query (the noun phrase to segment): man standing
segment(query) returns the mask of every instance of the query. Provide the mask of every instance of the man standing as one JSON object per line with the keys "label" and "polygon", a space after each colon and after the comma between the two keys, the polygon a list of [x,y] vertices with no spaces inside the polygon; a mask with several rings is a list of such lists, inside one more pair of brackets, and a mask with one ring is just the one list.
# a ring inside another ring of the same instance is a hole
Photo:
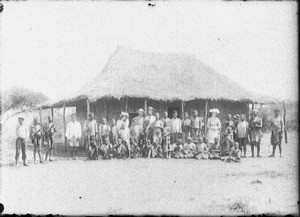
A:
{"label": "man standing", "polygon": [[153,114],[153,109],[154,111],[153,107],[149,107],[148,110],[148,114],[145,118],[145,124],[146,128],[145,126],[146,141],[149,140],[152,142],[153,142],[154,128],[156,126],[154,126],[156,119],[154,115]]}
{"label": "man standing", "polygon": [[30,138],[34,146],[34,163],[36,163],[36,151],[38,154],[40,163],[43,163],[41,153],[41,147],[42,131],[42,127],[40,123],[38,123],[38,119],[36,118],[34,118],[33,123],[30,129]]}
{"label": "man standing", "polygon": [[144,122],[145,120],[144,115],[144,111],[141,107],[138,111],[138,113],[139,115],[133,119],[133,123],[135,120],[136,127],[138,130],[138,135],[136,135],[137,137],[139,147],[144,141]]}
{"label": "man standing", "polygon": [[16,156],[15,154],[16,165],[16,167],[19,159],[20,152],[20,148],[22,150],[22,154],[23,166],[28,166],[25,161],[26,161],[26,143],[25,139],[28,138],[28,133],[27,129],[24,125],[24,119],[23,117],[19,117],[18,119],[18,123],[16,127]]}
{"label": "man standing", "polygon": [[189,139],[191,132],[191,120],[187,111],[186,113],[185,111],[184,116],[184,117],[182,129],[183,133],[182,131],[182,138],[184,145],[186,142],[188,137]]}
{"label": "man standing", "polygon": [[199,111],[195,110],[193,111],[193,115],[191,119],[192,136],[193,140],[197,140],[197,142],[199,137],[203,138],[204,133],[203,135],[202,127],[204,126],[203,121],[203,119],[199,117],[198,116],[198,112]]}
{"label": "man standing", "polygon": [[250,137],[252,157],[254,157],[254,147],[257,147],[257,157],[261,157],[259,153],[260,153],[260,143],[262,136],[261,127],[262,129],[262,120],[259,116],[258,118],[258,111],[257,109],[253,109],[251,115],[250,122],[249,127],[250,125]]}
{"label": "man standing", "polygon": [[97,125],[96,119],[95,121],[93,112],[88,114],[88,118],[84,123],[84,127],[83,127],[85,138],[86,143],[86,147],[87,159],[97,159],[98,157],[98,151],[96,142],[98,130]]}
{"label": "man standing", "polygon": [[179,136],[182,132],[182,123],[180,119],[178,118],[177,117],[178,113],[175,109],[173,112],[173,117],[170,121],[170,128],[171,144],[172,144],[176,143],[179,137]]}
{"label": "man standing", "polygon": [[[81,137],[81,127],[80,123],[76,120],[76,114],[72,114],[71,117],[72,121],[68,123],[66,131],[66,136],[69,144],[71,148],[71,155],[72,159],[76,160],[77,158],[79,143],[79,141]],[[74,153],[75,151],[75,155],[74,157]]]}
{"label": "man standing", "polygon": [[56,131],[55,126],[54,128],[53,119],[52,121],[48,115],[48,125],[46,130],[45,137],[47,142],[47,146],[48,146],[45,158],[45,161],[47,161],[47,157],[49,156],[49,161],[53,161],[51,159],[51,155],[52,151],[54,148],[53,139],[53,135]]}
{"label": "man standing", "polygon": [[246,157],[246,148],[248,136],[248,132],[249,126],[248,122],[245,120],[246,118],[245,114],[242,114],[241,117],[241,119],[237,126],[237,134],[239,145],[240,150],[242,156],[242,150],[244,154],[244,157]]}
{"label": "man standing", "polygon": [[162,120],[164,124],[166,122],[169,127],[170,123],[170,118],[168,116],[168,111],[166,111],[164,113],[164,117],[160,120]]}
{"label": "man standing", "polygon": [[268,157],[275,157],[276,146],[278,145],[279,147],[280,157],[282,157],[282,149],[281,145],[283,129],[284,128],[282,119],[279,115],[280,113],[279,109],[276,109],[274,110],[275,116],[271,121],[271,128],[272,132],[271,137],[271,143],[273,147],[273,151],[271,155]]}

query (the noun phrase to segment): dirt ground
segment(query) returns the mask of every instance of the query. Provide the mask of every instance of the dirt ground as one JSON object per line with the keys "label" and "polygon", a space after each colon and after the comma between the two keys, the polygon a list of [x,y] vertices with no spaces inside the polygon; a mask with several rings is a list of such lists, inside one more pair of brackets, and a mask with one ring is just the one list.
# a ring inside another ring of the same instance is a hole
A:
{"label": "dirt ground", "polygon": [[[8,166],[1,166],[1,202],[5,207],[4,213],[59,214],[69,215],[74,214],[83,215],[102,214],[158,214],[203,215],[236,215],[265,213],[266,214],[298,214],[298,186],[297,182],[298,174],[298,142],[296,133],[289,133],[289,144],[284,144],[284,157],[267,158],[270,134],[266,134],[263,138],[262,145],[262,158],[243,158],[241,163],[226,163],[218,160],[170,159],[146,159],[86,161],[82,160],[60,160],[43,164],[31,164],[28,168],[21,166],[16,167]],[[250,147],[248,147],[248,157],[250,154]]]}

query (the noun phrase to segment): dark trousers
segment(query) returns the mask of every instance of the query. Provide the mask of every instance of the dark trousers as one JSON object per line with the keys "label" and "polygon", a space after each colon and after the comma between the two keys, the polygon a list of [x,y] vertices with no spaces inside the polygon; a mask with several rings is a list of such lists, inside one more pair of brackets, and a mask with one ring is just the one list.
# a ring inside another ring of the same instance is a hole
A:
{"label": "dark trousers", "polygon": [[17,162],[19,160],[20,150],[21,148],[22,150],[22,160],[25,161],[26,159],[26,146],[25,139],[18,137],[16,140],[16,154],[15,158]]}
{"label": "dark trousers", "polygon": [[246,154],[247,146],[246,147],[247,142],[247,138],[239,138],[238,140],[239,144],[239,148],[242,152],[244,149],[244,154]]}
{"label": "dark trousers", "polygon": [[171,144],[173,144],[177,142],[177,141],[181,136],[181,134],[179,133],[171,133],[170,136],[171,140]]}

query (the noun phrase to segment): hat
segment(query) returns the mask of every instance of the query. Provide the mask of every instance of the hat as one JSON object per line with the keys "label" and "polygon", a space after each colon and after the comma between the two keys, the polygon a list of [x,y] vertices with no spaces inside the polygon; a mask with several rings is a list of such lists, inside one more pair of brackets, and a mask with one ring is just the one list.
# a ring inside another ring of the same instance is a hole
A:
{"label": "hat", "polygon": [[188,141],[192,141],[192,138],[190,137],[187,138]]}
{"label": "hat", "polygon": [[258,113],[259,112],[258,109],[253,109],[251,113]]}
{"label": "hat", "polygon": [[144,111],[141,107],[138,111],[138,114],[140,112],[144,112]]}
{"label": "hat", "polygon": [[153,107],[149,107],[148,110],[154,110]]}
{"label": "hat", "polygon": [[235,114],[237,115],[234,115],[235,120],[236,119],[240,119],[240,115],[239,114]]}
{"label": "hat", "polygon": [[24,117],[23,116],[19,116],[18,119],[23,119],[24,121]]}
{"label": "hat", "polygon": [[129,117],[129,114],[126,112],[121,112],[120,116],[125,116]]}
{"label": "hat", "polygon": [[219,109],[215,108],[209,110],[210,113],[214,113],[219,114],[219,112],[220,114]]}

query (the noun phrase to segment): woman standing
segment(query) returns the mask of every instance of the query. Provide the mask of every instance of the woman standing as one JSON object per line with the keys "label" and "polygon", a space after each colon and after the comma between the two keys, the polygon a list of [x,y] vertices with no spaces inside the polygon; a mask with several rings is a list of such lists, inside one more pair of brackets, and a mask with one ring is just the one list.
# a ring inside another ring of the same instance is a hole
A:
{"label": "woman standing", "polygon": [[215,108],[214,109],[210,109],[209,112],[211,113],[211,117],[208,118],[207,123],[207,131],[206,138],[208,139],[208,143],[214,143],[214,139],[217,138],[219,142],[220,141],[220,137],[221,123],[218,117],[216,117],[219,112],[219,110]]}

